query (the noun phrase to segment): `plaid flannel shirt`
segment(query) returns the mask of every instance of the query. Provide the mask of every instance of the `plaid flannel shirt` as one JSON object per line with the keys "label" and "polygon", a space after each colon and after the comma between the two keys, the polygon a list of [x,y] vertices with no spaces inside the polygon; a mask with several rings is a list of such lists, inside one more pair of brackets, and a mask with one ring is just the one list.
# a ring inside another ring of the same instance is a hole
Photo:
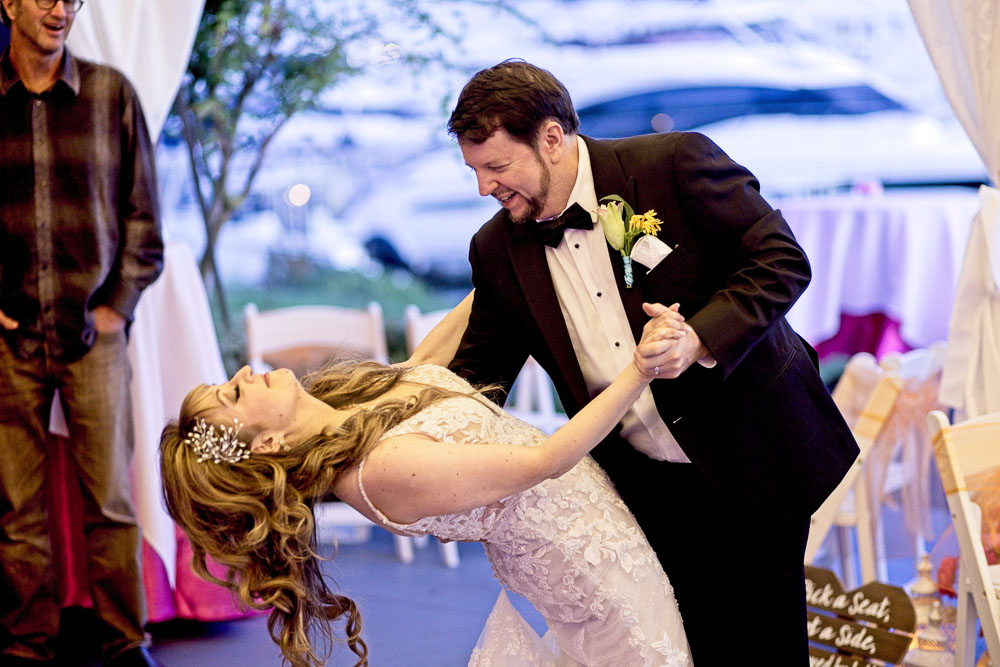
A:
{"label": "plaid flannel shirt", "polygon": [[73,57],[66,49],[59,80],[42,94],[29,93],[14,70],[7,50],[0,59],[0,310],[19,322],[18,330],[1,330],[17,354],[25,358],[43,348],[53,358],[72,360],[81,357],[95,341],[94,308],[106,304],[130,321],[141,292],[162,270],[163,255],[153,149],[138,98],[128,80],[115,69]]}

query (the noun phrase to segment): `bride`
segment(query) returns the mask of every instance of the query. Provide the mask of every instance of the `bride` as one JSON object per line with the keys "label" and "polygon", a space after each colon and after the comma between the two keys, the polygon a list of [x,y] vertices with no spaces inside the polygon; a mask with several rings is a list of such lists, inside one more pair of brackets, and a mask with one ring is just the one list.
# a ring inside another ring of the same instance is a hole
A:
{"label": "bride", "polygon": [[[285,658],[294,666],[324,665],[328,653],[315,644],[344,640],[361,665],[367,664],[367,647],[361,636],[361,615],[353,600],[330,591],[321,573],[314,541],[312,505],[334,495],[389,531],[409,535],[432,534],[445,540],[481,541],[500,583],[530,600],[547,621],[549,642],[540,640],[501,595],[469,665],[690,665],[686,638],[670,584],[645,537],[604,474],[586,454],[609,433],[650,380],[659,359],[685,331],[682,317],[673,309],[647,304],[648,321],[633,360],[610,386],[551,437],[501,411],[466,382],[443,367],[453,354],[468,314],[468,298],[433,331],[409,361],[393,368],[370,362],[333,364],[309,378],[305,389],[287,369],[255,375],[245,366],[226,384],[196,387],[185,399],[178,422],[165,427],[161,441],[161,469],[167,508],[193,544],[193,569],[201,576],[231,588],[250,608],[270,609],[269,629]],[[228,569],[223,581],[208,570],[208,556]]]}

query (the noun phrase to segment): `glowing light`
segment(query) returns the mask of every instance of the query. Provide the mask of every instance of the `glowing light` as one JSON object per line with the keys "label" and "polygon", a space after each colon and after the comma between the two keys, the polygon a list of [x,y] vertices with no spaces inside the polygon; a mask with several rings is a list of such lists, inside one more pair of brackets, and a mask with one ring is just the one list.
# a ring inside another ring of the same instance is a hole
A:
{"label": "glowing light", "polygon": [[311,189],[306,185],[301,183],[292,186],[287,189],[285,193],[285,200],[292,206],[301,207],[307,204],[311,196]]}
{"label": "glowing light", "polygon": [[659,133],[663,133],[671,131],[674,126],[674,122],[671,116],[665,113],[656,113],[651,120],[651,125],[654,130]]}

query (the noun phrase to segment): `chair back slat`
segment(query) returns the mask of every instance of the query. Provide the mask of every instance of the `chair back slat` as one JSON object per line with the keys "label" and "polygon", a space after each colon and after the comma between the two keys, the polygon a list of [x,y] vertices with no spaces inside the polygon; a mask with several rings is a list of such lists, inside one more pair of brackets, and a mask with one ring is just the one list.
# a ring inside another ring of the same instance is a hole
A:
{"label": "chair back slat", "polygon": [[935,457],[959,546],[960,558],[956,629],[956,664],[965,667],[971,665],[975,657],[976,624],[975,619],[978,614],[982,633],[991,655],[1000,655],[1000,603],[993,582],[993,577],[983,544],[983,535],[994,530],[993,524],[1000,523],[1000,517],[985,515],[974,499],[983,489],[969,487],[980,482],[973,477],[995,470],[1000,479],[1000,412],[952,425],[942,411],[934,410],[927,417]]}
{"label": "chair back slat", "polygon": [[[249,363],[256,369],[275,365],[268,360],[300,360],[300,366],[312,366],[308,370],[314,370],[332,355],[341,352],[367,357],[388,364],[388,352],[381,306],[372,301],[364,310],[328,305],[293,306],[260,312],[255,304],[248,304],[244,310],[247,355]],[[300,372],[304,368],[292,368]]]}

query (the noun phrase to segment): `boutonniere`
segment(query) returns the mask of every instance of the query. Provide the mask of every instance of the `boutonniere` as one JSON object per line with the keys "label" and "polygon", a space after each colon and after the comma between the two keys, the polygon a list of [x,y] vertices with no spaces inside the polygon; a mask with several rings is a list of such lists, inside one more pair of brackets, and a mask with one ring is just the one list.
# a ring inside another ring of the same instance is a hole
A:
{"label": "boutonniere", "polygon": [[625,284],[630,288],[633,283],[632,263],[630,253],[637,238],[647,234],[655,235],[659,232],[662,222],[656,216],[656,211],[652,209],[641,215],[636,215],[630,205],[618,195],[610,195],[601,199],[601,202],[608,201],[608,203],[599,205],[596,214],[609,244],[623,256]]}

